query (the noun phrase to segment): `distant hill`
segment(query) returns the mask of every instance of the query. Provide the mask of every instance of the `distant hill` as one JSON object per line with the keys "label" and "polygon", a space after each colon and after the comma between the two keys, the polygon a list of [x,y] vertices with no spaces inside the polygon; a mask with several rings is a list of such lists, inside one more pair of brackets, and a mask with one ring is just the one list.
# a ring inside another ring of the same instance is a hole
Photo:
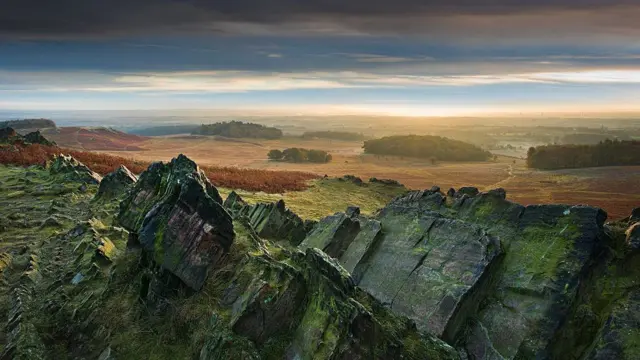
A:
{"label": "distant hill", "polygon": [[0,122],[0,128],[5,128],[10,127],[17,130],[24,129],[32,129],[55,128],[57,124],[53,121],[48,119],[22,119],[20,120],[14,120],[4,121]]}
{"label": "distant hill", "polygon": [[591,167],[640,165],[640,141],[618,141],[606,140],[595,145],[550,145],[534,147],[530,148],[527,155],[527,167],[548,170]]}
{"label": "distant hill", "polygon": [[137,145],[148,139],[140,135],[128,134],[111,128],[99,127],[60,127],[56,128],[43,129],[42,134],[47,138],[56,142],[59,146],[85,150],[113,150],[117,151],[126,150],[132,151],[139,150],[144,150]]}
{"label": "distant hill", "polygon": [[277,139],[283,136],[282,130],[275,128],[253,123],[247,123],[239,121],[232,121],[230,122],[224,122],[205,125],[205,124],[202,125],[195,131],[191,134],[198,135],[215,135],[233,138],[252,138],[273,139]]}
{"label": "distant hill", "polygon": [[485,151],[474,145],[460,141],[438,136],[421,135],[408,135],[404,136],[391,136],[378,139],[364,141],[364,152],[370,154],[403,156],[419,158],[449,161],[483,161],[488,159],[492,156],[490,152]]}
{"label": "distant hill", "polygon": [[349,132],[333,131],[315,131],[311,132],[307,132],[303,133],[302,138],[308,139],[317,138],[329,139],[336,140],[353,141],[364,140],[365,136],[360,133]]}
{"label": "distant hill", "polygon": [[201,127],[201,125],[166,125],[164,126],[159,126],[143,128],[128,130],[127,133],[132,134],[144,136],[164,136],[184,134],[190,134],[198,131]]}

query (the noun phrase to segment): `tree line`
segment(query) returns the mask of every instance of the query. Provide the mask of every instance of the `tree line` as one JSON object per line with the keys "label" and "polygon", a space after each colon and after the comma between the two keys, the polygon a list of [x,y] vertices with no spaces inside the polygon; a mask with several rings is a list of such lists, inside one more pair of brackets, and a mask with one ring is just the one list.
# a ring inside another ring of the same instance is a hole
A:
{"label": "tree line", "polygon": [[365,141],[363,147],[366,154],[387,155],[403,156],[435,160],[452,161],[485,161],[492,157],[491,153],[471,144],[460,141],[438,136],[424,135],[408,135],[404,136],[390,136],[372,140]]}
{"label": "tree line", "polygon": [[269,151],[267,155],[270,160],[300,163],[306,162],[317,163],[327,163],[332,160],[332,156],[325,151],[321,150],[298,148],[288,148],[281,151],[281,150],[276,149]]}
{"label": "tree line", "polygon": [[546,170],[591,167],[640,165],[640,141],[622,141],[608,139],[594,145],[547,145],[530,148],[527,155],[527,167]]}
{"label": "tree line", "polygon": [[223,122],[211,124],[203,124],[192,133],[196,135],[215,135],[233,138],[251,138],[274,139],[280,139],[283,135],[282,130],[274,127],[270,127],[258,124],[239,121],[232,121],[230,122]]}

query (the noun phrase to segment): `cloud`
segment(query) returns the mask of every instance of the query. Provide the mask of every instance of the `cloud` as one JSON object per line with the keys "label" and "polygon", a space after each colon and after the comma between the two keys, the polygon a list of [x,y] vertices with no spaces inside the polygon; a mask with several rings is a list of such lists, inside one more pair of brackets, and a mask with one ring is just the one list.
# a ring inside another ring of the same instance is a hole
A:
{"label": "cloud", "polygon": [[416,74],[406,75],[351,71],[286,73],[270,73],[247,71],[196,71],[129,74],[70,73],[48,72],[0,72],[0,92],[9,93],[32,92],[67,92],[189,94],[212,93],[240,93],[258,91],[314,90],[323,89],[417,89],[429,87],[468,87],[511,84],[640,84],[640,68],[623,70],[619,69],[607,69],[554,72],[542,72],[471,75],[424,75]]}
{"label": "cloud", "polygon": [[7,38],[53,38],[97,36],[125,36],[135,34],[170,34],[183,33],[271,35],[297,36],[307,34],[334,35],[396,34],[475,41],[489,38],[499,42],[505,42],[511,39],[543,39],[547,41],[567,41],[577,38],[594,41],[615,39],[628,40],[640,35],[639,23],[640,7],[637,0],[497,0],[489,1],[467,0],[353,0],[349,1],[249,0],[219,1],[193,0],[178,1],[166,0],[56,0],[5,0],[0,15],[0,36]]}

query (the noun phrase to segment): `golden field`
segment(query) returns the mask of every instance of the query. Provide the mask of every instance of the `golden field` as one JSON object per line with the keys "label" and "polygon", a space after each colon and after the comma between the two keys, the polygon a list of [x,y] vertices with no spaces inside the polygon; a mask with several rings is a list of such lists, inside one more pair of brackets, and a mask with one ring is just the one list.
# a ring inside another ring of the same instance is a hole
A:
{"label": "golden field", "polygon": [[[483,190],[499,187],[506,188],[509,199],[524,204],[565,203],[570,204],[583,204],[601,207],[609,213],[611,219],[626,217],[634,207],[640,206],[640,167],[615,167],[552,171],[540,171],[527,169],[524,160],[499,156],[496,161],[469,163],[433,163],[425,160],[386,156],[363,155],[360,142],[314,139],[309,140],[293,137],[286,137],[280,140],[230,139],[196,136],[153,137],[136,145],[143,150],[125,151],[101,151],[110,154],[146,161],[169,160],[181,152],[203,166],[229,166],[245,168],[309,172],[332,177],[338,177],[349,174],[358,176],[366,180],[371,177],[395,179],[412,189],[429,188],[433,185],[438,185],[445,190],[450,187],[475,186]],[[326,164],[306,164],[275,162],[267,160],[266,153],[272,149],[282,149],[290,147],[299,147],[324,150],[333,155],[333,161]],[[344,210],[336,207],[335,211]]]}

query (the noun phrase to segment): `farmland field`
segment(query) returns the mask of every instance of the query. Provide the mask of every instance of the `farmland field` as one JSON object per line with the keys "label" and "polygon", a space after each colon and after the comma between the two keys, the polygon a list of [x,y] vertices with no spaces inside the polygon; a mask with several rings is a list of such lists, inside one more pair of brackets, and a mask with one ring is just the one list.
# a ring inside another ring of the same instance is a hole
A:
{"label": "farmland field", "polygon": [[[310,172],[323,176],[338,177],[348,174],[356,175],[366,180],[371,177],[395,179],[412,189],[424,189],[436,184],[446,190],[450,187],[475,186],[483,190],[499,187],[505,188],[511,200],[524,204],[564,203],[571,204],[583,204],[601,207],[608,212],[611,219],[626,217],[633,208],[640,204],[640,167],[618,167],[553,171],[539,171],[527,169],[524,160],[501,156],[495,160],[484,162],[443,162],[434,164],[427,160],[362,154],[362,142],[315,139],[308,140],[292,137],[286,137],[279,140],[233,139],[186,136],[153,138],[138,144],[140,150],[128,151],[102,151],[111,154],[147,161],[168,160],[180,153],[184,153],[202,166],[229,166],[246,168]],[[333,155],[333,161],[326,164],[302,164],[267,161],[266,153],[271,149],[282,149],[291,147],[300,147],[325,150]],[[332,211],[345,210],[337,206]]]}

